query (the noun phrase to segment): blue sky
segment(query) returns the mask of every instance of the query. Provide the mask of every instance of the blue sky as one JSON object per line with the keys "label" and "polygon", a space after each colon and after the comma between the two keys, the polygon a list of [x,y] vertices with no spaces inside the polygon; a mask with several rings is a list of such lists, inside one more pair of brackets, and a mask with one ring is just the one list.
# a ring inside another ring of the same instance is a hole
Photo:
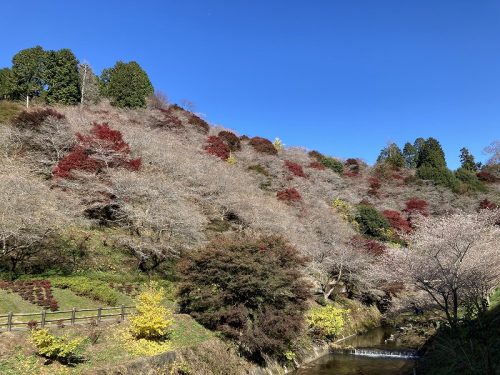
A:
{"label": "blue sky", "polygon": [[83,2],[57,0],[25,1],[2,3],[2,39],[0,43],[0,66],[10,66],[11,57],[21,49],[41,45],[47,49],[71,48],[80,60],[88,60],[97,72],[119,60],[137,60],[148,73],[156,89],[163,91],[174,101],[188,98],[209,121],[237,130],[241,134],[279,137],[288,145],[299,145],[339,157],[360,157],[373,163],[381,148],[390,140],[401,145],[420,136],[437,138],[444,147],[450,168],[457,168],[459,148],[467,145],[480,161],[486,158],[481,150],[492,141],[500,138],[500,2],[491,0],[310,0],[193,0],[171,1],[88,0]]}

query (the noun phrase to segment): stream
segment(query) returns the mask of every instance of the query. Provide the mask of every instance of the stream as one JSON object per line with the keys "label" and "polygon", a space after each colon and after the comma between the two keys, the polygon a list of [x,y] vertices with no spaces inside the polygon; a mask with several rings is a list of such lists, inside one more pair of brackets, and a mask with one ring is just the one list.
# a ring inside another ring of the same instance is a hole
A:
{"label": "stream", "polygon": [[354,349],[345,349],[322,357],[304,366],[292,374],[294,375],[413,375],[417,353],[413,350],[404,348],[396,341],[391,338],[392,330],[384,328],[376,328],[362,335],[353,337],[344,341],[345,346],[350,346]]}

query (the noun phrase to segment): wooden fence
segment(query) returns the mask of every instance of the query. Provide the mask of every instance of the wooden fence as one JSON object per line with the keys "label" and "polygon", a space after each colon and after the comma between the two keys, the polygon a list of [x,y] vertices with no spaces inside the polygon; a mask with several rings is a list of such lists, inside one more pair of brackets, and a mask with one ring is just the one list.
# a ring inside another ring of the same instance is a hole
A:
{"label": "wooden fence", "polygon": [[54,325],[63,326],[67,324],[74,325],[82,321],[89,321],[93,320],[97,322],[105,320],[110,320],[114,318],[121,321],[125,320],[126,316],[130,315],[135,308],[134,306],[128,306],[123,305],[116,307],[101,307],[93,309],[81,309],[73,308],[72,310],[52,311],[44,310],[34,313],[17,313],[9,312],[8,314],[0,315],[0,331],[27,330],[31,324],[42,328],[49,325]]}

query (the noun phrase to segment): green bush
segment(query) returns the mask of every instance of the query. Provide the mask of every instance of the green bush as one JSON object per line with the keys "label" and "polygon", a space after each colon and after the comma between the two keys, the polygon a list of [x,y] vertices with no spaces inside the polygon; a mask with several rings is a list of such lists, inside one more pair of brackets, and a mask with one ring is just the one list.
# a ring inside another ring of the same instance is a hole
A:
{"label": "green bush", "polygon": [[111,288],[107,283],[97,280],[92,280],[83,276],[77,276],[75,277],[54,277],[50,278],[52,286],[65,289],[66,288],[78,295],[85,296],[95,300],[97,300],[112,306],[117,304],[119,296],[118,292]]}
{"label": "green bush", "polygon": [[357,206],[357,211],[355,217],[356,222],[359,224],[359,228],[362,233],[372,237],[377,238],[383,240],[387,240],[387,234],[390,229],[390,225],[388,221],[382,213],[381,213],[372,206],[367,204],[361,204]]}
{"label": "green bush", "polygon": [[324,306],[313,308],[306,317],[306,319],[313,334],[326,338],[332,338],[338,335],[341,331],[345,324],[344,317],[349,311],[332,305]]}
{"label": "green bush", "polygon": [[344,167],[342,162],[336,159],[329,157],[323,157],[320,161],[321,164],[326,167],[339,174],[343,174],[343,169]]}
{"label": "green bush", "polygon": [[440,168],[432,166],[428,164],[425,164],[417,168],[417,177],[423,180],[428,180],[432,181],[437,184],[447,187],[453,190],[457,190],[459,186],[459,182],[451,171],[445,167]]}
{"label": "green bush", "polygon": [[0,123],[7,123],[13,119],[20,114],[22,110],[22,106],[17,103],[6,101],[0,101]]}
{"label": "green bush", "polygon": [[473,171],[462,168],[459,168],[455,173],[455,177],[462,182],[460,189],[465,192],[466,191],[485,191],[486,189],[485,185],[479,180],[475,172]]}

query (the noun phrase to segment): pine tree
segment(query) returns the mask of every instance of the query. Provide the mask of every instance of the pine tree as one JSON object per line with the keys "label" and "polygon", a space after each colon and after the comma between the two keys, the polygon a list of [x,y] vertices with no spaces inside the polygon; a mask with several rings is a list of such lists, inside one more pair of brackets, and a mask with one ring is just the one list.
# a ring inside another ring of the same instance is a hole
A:
{"label": "pine tree", "polygon": [[12,60],[12,70],[14,89],[14,98],[26,98],[26,107],[29,107],[29,101],[31,97],[39,96],[43,92],[44,86],[44,80],[46,65],[46,54],[40,45],[36,47],[22,50],[15,55]]}
{"label": "pine tree", "polygon": [[461,168],[467,170],[475,172],[478,169],[474,157],[467,148],[463,147],[460,151],[460,154]]}
{"label": "pine tree", "polygon": [[46,52],[47,58],[45,73],[45,82],[48,87],[46,98],[47,103],[52,104],[57,103],[69,105],[74,105],[79,101],[80,97],[78,70],[78,61],[72,51],[68,49],[62,49],[58,51],[50,51]]}
{"label": "pine tree", "polygon": [[439,142],[435,139],[431,137],[426,140],[421,147],[419,151],[419,155],[417,163],[417,168],[426,165],[435,168],[442,169],[446,169],[447,167],[445,159],[445,155]]}
{"label": "pine tree", "polygon": [[111,99],[111,103],[119,107],[133,108],[140,107],[145,107],[146,103],[146,97],[153,94],[154,90],[152,85],[146,72],[142,69],[138,63],[134,61],[127,63],[118,61],[111,71],[106,71],[106,76],[103,77],[103,81],[108,79],[109,73],[109,82],[103,82],[103,89],[106,95]]}

